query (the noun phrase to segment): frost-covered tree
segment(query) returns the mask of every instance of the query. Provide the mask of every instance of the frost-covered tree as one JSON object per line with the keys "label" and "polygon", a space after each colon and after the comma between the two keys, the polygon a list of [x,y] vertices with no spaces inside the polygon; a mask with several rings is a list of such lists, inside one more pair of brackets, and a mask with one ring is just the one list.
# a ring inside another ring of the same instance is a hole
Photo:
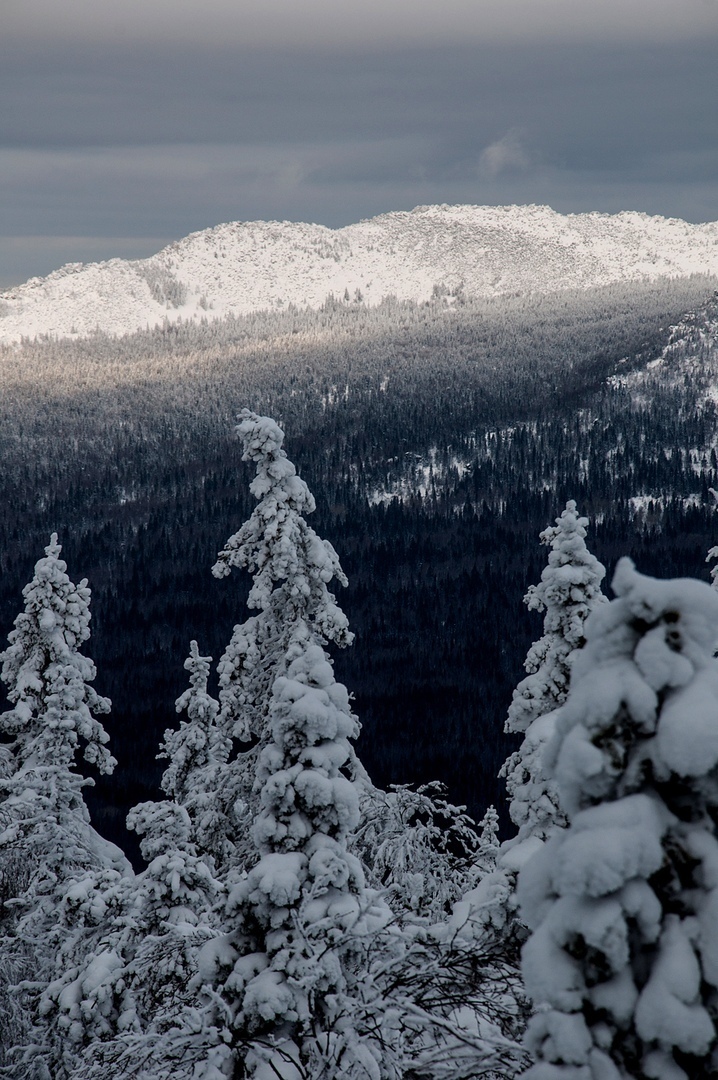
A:
{"label": "frost-covered tree", "polygon": [[227,903],[228,935],[203,949],[202,977],[212,989],[212,1026],[223,1033],[217,1053],[228,1061],[245,1061],[250,1071],[261,1069],[262,1059],[296,1057],[299,1067],[307,1069],[315,1058],[328,1065],[337,1059],[377,1061],[366,1041],[357,1038],[352,1012],[344,1002],[352,993],[360,944],[370,925],[388,921],[389,914],[366,887],[360,861],[348,851],[348,837],[359,821],[359,795],[352,776],[356,761],[352,743],[359,730],[345,687],[337,683],[323,645],[351,642],[347,620],[327,586],[334,578],[346,584],[335,550],[309,527],[304,516],[315,509],[313,497],[282,449],[283,433],[273,420],[244,411],[237,430],[244,443],[244,459],[256,462],[257,474],[250,487],[259,502],[250,518],[226,544],[213,571],[223,577],[234,567],[247,569],[254,577],[247,604],[259,612],[237,628],[220,665],[220,727],[229,739],[255,739],[254,750],[227,762],[221,782],[240,809],[227,832],[237,851],[246,839],[235,830],[246,827],[247,807],[259,810],[251,832],[255,855],[248,876],[236,884]]}
{"label": "frost-covered tree", "polygon": [[520,872],[518,891],[522,914],[532,933],[523,950],[524,980],[538,1010],[529,1027],[527,1044],[537,1059],[526,1080],[707,1080],[718,1072],[718,686],[718,663],[713,656],[718,633],[718,596],[708,585],[692,580],[659,581],[638,574],[629,559],[620,561],[612,584],[618,598],[593,612],[586,626],[587,643],[574,662],[570,694],[558,713],[556,732],[546,756],[569,818],[569,828],[557,831]]}
{"label": "frost-covered tree", "polygon": [[[18,999],[11,986],[22,979],[26,1024],[36,1024],[34,1005],[45,981],[52,977],[65,934],[62,915],[65,899],[75,880],[89,873],[123,874],[129,868],[120,851],[94,832],[81,790],[92,782],[75,769],[79,753],[101,773],[110,773],[116,764],[107,748],[108,737],[98,717],[110,711],[110,701],[98,695],[91,685],[96,673],[93,661],[79,651],[90,635],[90,591],[85,580],[74,586],[67,574],[55,533],[23,594],[26,606],[15,621],[7,649],[0,655],[2,677],[11,708],[0,716],[0,730],[5,738],[0,779],[0,871],[4,904],[0,919],[1,946],[3,958],[0,1015],[17,1017]],[[26,1059],[43,1055],[43,1033],[35,1026],[34,1033],[24,1032]],[[17,1076],[25,1075],[25,1065],[16,1057]],[[4,1047],[12,1045],[8,1033],[4,1033]]]}
{"label": "frost-covered tree", "polygon": [[[192,1001],[189,985],[196,972],[197,951],[217,932],[213,913],[223,892],[204,859],[198,856],[191,841],[192,825],[187,811],[175,802],[140,803],[128,814],[128,827],[141,834],[141,851],[148,867],[135,877],[76,884],[72,901],[81,906],[89,895],[102,907],[102,917],[94,926],[90,923],[82,941],[84,947],[75,966],[66,964],[64,973],[50,984],[42,997],[41,1008],[52,1021],[55,1036],[72,1068],[66,1074],[78,1078],[135,1077],[141,1074],[138,1063],[145,1058],[163,1061],[161,1043],[176,1024],[178,1014]],[[65,1076],[55,1067],[53,1077]]]}
{"label": "frost-covered tree", "polygon": [[207,686],[212,658],[200,656],[197,641],[192,641],[189,655],[184,665],[190,676],[190,687],[176,700],[176,710],[186,714],[187,719],[181,721],[179,729],[166,731],[159,756],[170,761],[162,777],[161,786],[167,796],[186,810],[192,823],[192,839],[198,854],[209,856],[215,865],[224,866],[235,846],[227,836],[227,824],[232,809],[226,805],[227,790],[224,784],[232,742],[218,725],[219,704],[208,691]]}
{"label": "frost-covered tree", "polygon": [[261,809],[252,831],[260,858],[233,890],[226,909],[233,928],[227,936],[206,946],[202,955],[202,976],[214,990],[213,1022],[221,1032],[215,1057],[223,1059],[219,1075],[232,1075],[230,1061],[244,1060],[248,1073],[262,1075],[263,1064],[293,1061],[300,1075],[375,1075],[379,1075],[381,1054],[369,1034],[358,1035],[356,1013],[362,987],[358,979],[365,937],[388,921],[388,912],[366,888],[360,861],[347,850],[347,837],[359,821],[359,796],[350,774],[353,755],[350,742],[359,733],[345,687],[335,682],[331,665],[317,639],[305,628],[304,641],[295,629],[286,673],[273,683],[270,710],[272,740],[261,751],[257,775]]}
{"label": "frost-covered tree", "polygon": [[235,865],[252,856],[246,842],[252,820],[258,808],[253,787],[259,753],[269,738],[269,706],[274,679],[286,672],[295,639],[302,641],[309,631],[318,642],[342,647],[352,642],[347,619],[327,587],[333,579],[346,586],[346,579],[334,548],[308,525],[304,516],[316,509],[313,496],[282,448],[284,433],[272,419],[243,410],[237,432],[244,445],[243,459],[256,464],[256,474],[250,488],[258,503],[248,521],[228,540],[212,570],[215,577],[226,577],[233,568],[246,569],[254,576],[247,604],[258,613],[235,627],[232,638],[218,666],[220,711],[218,722],[227,739],[252,743],[251,749],[237,755],[222,775],[223,800],[229,811]]}
{"label": "frost-covered tree", "polygon": [[500,773],[506,777],[511,815],[519,834],[506,842],[498,854],[495,869],[484,874],[469,888],[455,912],[451,923],[464,938],[475,940],[478,946],[488,941],[501,948],[507,960],[518,964],[518,953],[526,932],[517,912],[515,890],[517,874],[523,864],[556,828],[565,825],[565,816],[559,802],[556,786],[542,760],[554,730],[556,709],[565,699],[569,684],[572,656],[584,644],[584,623],[591,610],[606,601],[599,588],[606,571],[585,545],[587,519],[577,515],[575,502],[569,501],[554,525],[541,532],[540,541],[551,550],[539,584],[529,588],[523,600],[531,610],[544,611],[544,634],[530,649],[524,664],[528,674],[514,691],[505,728],[508,733],[523,733],[523,744],[506,761]]}
{"label": "frost-covered tree", "polygon": [[368,879],[373,886],[384,891],[385,897],[399,919],[422,917],[434,921],[444,918],[451,906],[462,895],[476,871],[485,872],[494,859],[499,844],[495,837],[496,816],[493,806],[482,824],[483,833],[479,836],[476,823],[465,813],[466,807],[457,807],[446,800],[444,787],[436,782],[413,789],[407,785],[394,786],[387,792],[375,788],[366,778],[362,786],[360,823],[351,840],[351,848],[361,859]]}
{"label": "frost-covered tree", "polygon": [[539,534],[541,542],[550,548],[548,562],[538,585],[530,587],[524,599],[529,609],[545,612],[543,636],[531,646],[524,665],[528,673],[514,692],[505,728],[508,733],[524,733],[523,745],[505,763],[501,773],[506,777],[512,819],[519,829],[518,839],[534,836],[545,839],[556,825],[565,825],[565,818],[558,804],[555,786],[544,769],[542,759],[544,749],[553,734],[553,711],[565,701],[569,685],[572,654],[584,644],[584,621],[594,608],[606,600],[600,591],[605,569],[587,549],[585,542],[588,519],[578,516],[575,501],[569,501],[556,523]]}
{"label": "frost-covered tree", "polygon": [[[9,739],[9,776],[2,780],[2,810],[11,814],[20,797],[41,799],[54,820],[64,812],[70,822],[90,823],[79,789],[91,782],[72,771],[78,752],[101,773],[111,773],[116,763],[107,749],[108,736],[97,717],[110,711],[110,700],[100,697],[90,684],[96,676],[94,662],[79,651],[90,635],[90,592],[85,579],[75,586],[67,575],[56,533],[52,535],[45,557],[36,564],[33,580],[24,588],[25,609],[15,620],[15,629],[8,635],[9,646],[0,656],[2,667],[0,677],[5,684],[12,708],[0,716],[0,729]],[[64,847],[56,855],[66,860],[73,853]],[[19,817],[17,829],[23,831],[23,819]],[[35,834],[33,842],[39,846],[43,841]]]}
{"label": "frost-covered tree", "polygon": [[224,832],[215,825],[222,812],[213,799],[213,786],[220,763],[226,760],[227,746],[215,724],[218,706],[206,689],[211,658],[201,656],[194,640],[185,664],[191,684],[175,705],[188,716],[177,730],[166,730],[161,756],[170,759],[161,784],[169,799],[139,804],[128,813],[127,828],[138,833],[146,869],[133,878],[108,878],[78,883],[69,905],[77,920],[87,895],[94,895],[95,908],[101,905],[101,919],[84,921],[84,932],[67,952],[65,970],[44,992],[41,1007],[64,1050],[64,1063],[76,1077],[136,1076],[139,1060],[163,1061],[160,1043],[190,999],[189,984],[196,972],[197,950],[217,933],[217,908],[223,898],[223,887],[214,875],[213,842]]}

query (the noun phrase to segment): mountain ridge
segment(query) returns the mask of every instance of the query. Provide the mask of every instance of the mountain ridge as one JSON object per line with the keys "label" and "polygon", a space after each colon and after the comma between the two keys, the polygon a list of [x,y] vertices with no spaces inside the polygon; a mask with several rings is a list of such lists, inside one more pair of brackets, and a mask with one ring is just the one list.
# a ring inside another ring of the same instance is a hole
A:
{"label": "mountain ridge", "polygon": [[116,336],[178,320],[214,319],[292,305],[319,309],[329,295],[355,303],[377,304],[388,295],[422,303],[438,291],[451,301],[456,294],[495,296],[519,292],[542,292],[697,273],[718,274],[718,222],[698,224],[631,211],[561,215],[547,206],[461,206],[437,205],[392,212],[337,229],[303,222],[228,222],[186,236],[147,259],[68,264],[44,278],[36,278],[0,294],[0,343],[10,344],[43,335],[59,337],[90,336],[96,329]]}

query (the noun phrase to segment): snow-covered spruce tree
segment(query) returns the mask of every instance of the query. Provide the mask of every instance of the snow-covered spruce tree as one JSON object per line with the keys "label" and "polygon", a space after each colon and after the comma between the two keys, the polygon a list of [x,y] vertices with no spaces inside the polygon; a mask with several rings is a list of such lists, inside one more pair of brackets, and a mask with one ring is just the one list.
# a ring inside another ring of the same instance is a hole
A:
{"label": "snow-covered spruce tree", "polygon": [[[255,462],[258,471],[250,489],[259,501],[251,517],[227,543],[213,571],[219,577],[241,567],[254,574],[248,604],[259,612],[236,629],[220,665],[220,730],[227,739],[255,740],[252,751],[222,760],[218,778],[221,802],[235,811],[226,824],[226,837],[235,852],[224,864],[231,873],[239,851],[252,853],[249,874],[233,888],[226,910],[227,935],[203,949],[202,974],[209,997],[205,1018],[219,1043],[206,1061],[206,1075],[231,1075],[234,1068],[260,1069],[262,1055],[296,1056],[300,1068],[308,1069],[317,1054],[328,1068],[335,1059],[376,1059],[357,1036],[351,1014],[342,1003],[351,988],[357,950],[371,920],[388,921],[389,913],[366,888],[360,861],[347,851],[347,838],[358,821],[358,793],[351,775],[356,761],[351,741],[359,731],[345,687],[336,683],[323,647],[329,641],[343,646],[352,640],[347,621],[327,587],[333,577],[346,584],[335,550],[308,526],[303,515],[314,510],[314,499],[282,449],[283,433],[273,420],[244,410],[237,430],[244,443],[244,459]],[[258,814],[249,836],[247,826],[252,810]],[[176,787],[172,767],[165,776]]]}
{"label": "snow-covered spruce tree", "polygon": [[543,636],[531,646],[524,665],[528,673],[514,692],[505,728],[507,733],[525,733],[522,745],[505,763],[501,775],[506,776],[512,820],[519,829],[518,839],[534,836],[544,840],[557,826],[565,825],[565,818],[559,805],[554,785],[542,765],[542,753],[553,733],[554,723],[552,712],[565,701],[569,686],[571,655],[584,644],[584,623],[591,611],[605,600],[600,588],[606,570],[587,549],[585,542],[588,519],[578,516],[575,502],[571,500],[553,525],[540,534],[541,543],[550,547],[548,562],[538,585],[530,587],[524,599],[529,609],[545,612]]}
{"label": "snow-covered spruce tree", "polygon": [[[219,770],[220,819],[228,822],[232,837],[227,864],[242,865],[253,853],[247,846],[251,822],[258,810],[257,793],[253,789],[258,757],[269,736],[268,711],[273,680],[286,671],[293,637],[307,626],[322,644],[349,645],[353,639],[346,619],[327,586],[333,579],[347,585],[336,551],[309,527],[304,516],[316,508],[313,497],[282,449],[284,434],[273,421],[244,410],[237,430],[244,443],[244,459],[256,462],[257,474],[250,488],[259,501],[251,517],[227,543],[212,571],[217,576],[227,575],[233,567],[248,569],[255,576],[247,604],[260,612],[234,628],[233,637],[218,666],[220,711],[218,724],[227,740],[254,741],[255,745]],[[371,833],[371,842],[386,855],[381,885],[392,889],[398,898],[412,894],[412,902],[427,911],[456,897],[463,858],[448,851],[456,840],[470,846],[468,819],[456,817],[457,809],[444,804],[435,792],[414,793],[405,788],[392,793],[378,792],[356,759],[353,767],[362,788],[362,828],[358,837],[350,837],[350,846],[369,864],[361,837]],[[442,845],[439,826],[429,825],[428,818],[441,819],[444,809],[454,822],[453,841]],[[404,870],[401,859],[410,840],[422,864]],[[380,885],[374,866],[370,869],[372,884]],[[394,860],[391,835],[398,843]],[[376,832],[380,821],[384,827],[381,839]]]}
{"label": "snow-covered spruce tree", "polygon": [[338,684],[322,647],[305,625],[303,634],[295,626],[288,669],[273,684],[270,709],[272,740],[261,751],[257,775],[261,809],[252,831],[260,859],[231,892],[226,912],[234,927],[227,936],[206,946],[201,957],[204,982],[214,988],[211,1011],[218,1037],[205,1076],[232,1076],[242,1060],[249,1074],[264,1075],[262,1068],[273,1062],[280,1071],[293,1061],[296,1076],[380,1076],[381,1044],[359,1033],[363,939],[388,920],[388,912],[366,889],[360,861],[347,851],[347,837],[359,820],[358,793],[349,773],[353,756],[350,741],[359,732],[344,685]]}
{"label": "snow-covered spruce tree", "polygon": [[518,828],[518,835],[503,843],[493,872],[484,873],[456,906],[451,922],[452,931],[460,938],[482,950],[491,943],[503,952],[505,960],[517,966],[519,950],[527,932],[518,916],[515,892],[516,880],[521,866],[556,828],[564,826],[566,819],[559,802],[556,785],[543,762],[544,752],[554,732],[556,710],[566,698],[571,670],[571,658],[584,643],[584,623],[591,610],[606,602],[599,588],[606,571],[585,546],[587,519],[577,515],[575,502],[569,501],[554,525],[540,533],[541,542],[550,548],[548,561],[539,584],[528,589],[524,601],[530,609],[545,612],[543,636],[533,644],[524,663],[529,675],[515,689],[505,728],[506,732],[525,734],[521,746],[506,761],[500,773],[507,778],[511,817]]}
{"label": "snow-covered spruce tree", "polygon": [[82,962],[48,987],[41,1003],[48,1015],[56,1015],[55,1026],[65,1047],[73,1046],[75,1057],[74,1078],[104,1080],[108,1075],[129,1080],[143,1074],[140,1064],[146,1061],[169,1066],[162,1049],[167,1033],[174,1030],[179,1014],[194,1001],[189,986],[195,974],[197,951],[217,933],[213,912],[221,898],[221,885],[213,877],[206,861],[198,856],[190,839],[192,828],[188,812],[175,802],[140,803],[128,814],[128,827],[140,833],[142,854],[149,866],[134,879],[115,882],[100,894],[106,910],[103,931],[95,937]]}
{"label": "snow-covered spruce tree", "polygon": [[[67,944],[62,915],[65,894],[75,880],[89,873],[123,874],[130,869],[120,851],[93,831],[81,789],[91,782],[74,769],[78,752],[102,773],[110,773],[116,764],[107,748],[108,737],[97,716],[109,712],[110,702],[97,694],[90,684],[96,676],[94,662],[79,651],[90,635],[90,592],[84,579],[77,587],[68,578],[55,533],[36,567],[33,579],[24,589],[25,609],[16,619],[7,650],[0,654],[1,670],[11,708],[0,716],[0,730],[7,740],[0,779],[0,872],[4,904],[0,919],[0,947],[3,957],[0,1016],[19,1018],[18,1001],[25,1003],[23,1038],[26,1064],[15,1053],[15,1076],[23,1076],[44,1053],[43,1034],[35,1025],[34,1004],[45,983],[53,976],[58,955]],[[13,1032],[3,1032],[3,1046],[12,1052]],[[23,996],[18,999],[11,984],[23,981]]]}
{"label": "snow-covered spruce tree", "polygon": [[[196,951],[217,932],[216,908],[223,898],[223,888],[213,875],[212,844],[218,832],[215,823],[218,813],[212,802],[212,788],[219,762],[226,759],[226,746],[216,727],[217,703],[206,690],[211,657],[202,657],[194,640],[184,666],[190,673],[190,686],[175,703],[188,717],[177,730],[166,730],[161,756],[170,758],[161,783],[170,800],[143,803],[131,809],[126,824],[141,836],[140,850],[148,865],[136,878],[95,883],[95,903],[101,902],[104,918],[98,930],[86,923],[83,955],[46,989],[41,1007],[65,1048],[72,1049],[76,1077],[137,1076],[140,1060],[158,1060],[157,1047],[189,999],[188,985],[196,970]],[[82,911],[86,890],[79,884],[69,906]]]}
{"label": "snow-covered spruce tree", "polygon": [[537,1011],[529,1026],[527,1045],[538,1061],[526,1074],[527,1080],[705,1080],[718,1074],[718,836],[718,662],[712,657],[718,635],[718,596],[708,585],[692,580],[659,581],[638,574],[629,559],[620,561],[612,584],[618,598],[592,613],[586,627],[587,643],[574,662],[570,695],[558,714],[556,732],[547,756],[571,824],[556,833],[520,873],[518,891],[522,914],[532,933],[523,950],[523,974]]}
{"label": "snow-covered spruce tree", "polygon": [[270,737],[268,715],[273,681],[288,670],[294,638],[303,639],[307,628],[319,642],[344,647],[352,642],[347,620],[327,586],[334,579],[346,586],[346,579],[332,544],[319,538],[303,517],[315,510],[314,498],[282,448],[284,433],[272,419],[243,410],[237,430],[244,447],[243,460],[255,462],[257,472],[250,489],[259,502],[248,520],[227,542],[212,570],[215,577],[226,577],[234,567],[248,570],[254,577],[247,604],[258,613],[235,627],[232,638],[218,666],[220,711],[218,722],[227,739],[253,744],[247,751],[238,753],[221,777],[220,799],[226,807],[234,851],[227,864],[241,866],[253,853],[248,841],[251,823],[258,809],[257,794],[253,787],[259,753]]}
{"label": "snow-covered spruce tree", "polygon": [[197,641],[192,641],[189,655],[184,665],[190,676],[190,687],[177,699],[176,710],[186,714],[188,720],[182,720],[179,729],[166,731],[159,757],[170,760],[161,780],[162,788],[169,798],[186,809],[192,824],[192,839],[198,854],[210,857],[214,865],[224,866],[234,847],[227,835],[227,823],[231,808],[222,803],[222,799],[227,793],[223,784],[232,743],[218,723],[219,704],[208,691],[207,685],[212,658],[200,656]]}

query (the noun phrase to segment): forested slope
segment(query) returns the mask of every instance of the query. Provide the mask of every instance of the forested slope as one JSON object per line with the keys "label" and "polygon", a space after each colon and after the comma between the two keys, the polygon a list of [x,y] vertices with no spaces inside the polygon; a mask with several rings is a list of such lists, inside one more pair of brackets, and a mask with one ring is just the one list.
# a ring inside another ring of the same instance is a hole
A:
{"label": "forested slope", "polygon": [[378,783],[443,779],[454,801],[466,801],[476,814],[501,797],[497,772],[511,746],[502,724],[528,645],[540,626],[520,602],[528,584],[538,580],[545,558],[537,536],[572,497],[593,522],[588,545],[608,567],[628,552],[645,573],[705,575],[705,550],[715,541],[711,487],[717,487],[716,407],[713,395],[715,300],[670,335],[687,311],[705,305],[714,283],[697,278],[491,302],[438,297],[426,306],[388,301],[374,309],[334,301],[318,312],[291,310],[198,326],[178,325],[117,340],[99,335],[82,342],[44,342],[0,352],[0,446],[4,513],[0,525],[0,621],[6,633],[19,607],[21,587],[55,529],[72,574],[90,578],[97,691],[114,700],[106,723],[120,768],[98,784],[92,807],[102,830],[125,843],[122,823],[127,807],[153,793],[161,766],[153,760],[163,729],[176,721],[172,703],[185,687],[184,659],[191,637],[217,660],[245,612],[242,583],[214,580],[209,572],[221,543],[250,512],[249,476],[232,433],[234,416],[243,405],[281,419],[293,457],[318,499],[313,524],[338,550],[350,583],[340,600],[358,637],[336,660],[336,674],[356,694],[362,760]]}

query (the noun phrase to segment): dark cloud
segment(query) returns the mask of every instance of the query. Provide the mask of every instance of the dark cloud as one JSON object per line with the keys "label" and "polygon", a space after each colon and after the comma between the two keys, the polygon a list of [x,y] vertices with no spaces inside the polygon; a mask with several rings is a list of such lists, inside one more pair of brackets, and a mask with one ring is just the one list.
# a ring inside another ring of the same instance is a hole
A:
{"label": "dark cloud", "polygon": [[518,125],[569,155],[573,146],[595,146],[598,156],[619,146],[641,148],[669,138],[684,144],[715,140],[718,128],[718,83],[715,42],[647,48],[543,47],[444,48],[342,53],[291,53],[275,50],[102,49],[97,52],[74,48],[22,52],[0,47],[3,87],[0,117],[0,145],[19,147],[81,147],[185,143],[266,144],[357,138],[369,139],[420,135],[449,144],[492,141]]}

